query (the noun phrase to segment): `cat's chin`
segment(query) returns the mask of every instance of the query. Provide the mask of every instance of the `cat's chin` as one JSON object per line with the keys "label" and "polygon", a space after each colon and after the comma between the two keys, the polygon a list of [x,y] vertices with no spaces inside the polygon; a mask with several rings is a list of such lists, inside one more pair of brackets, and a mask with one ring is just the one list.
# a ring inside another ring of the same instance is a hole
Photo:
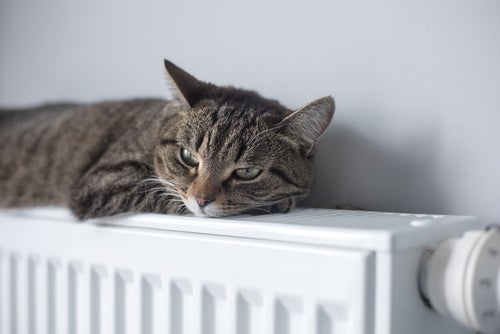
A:
{"label": "cat's chin", "polygon": [[215,218],[220,217],[229,216],[232,214],[223,212],[220,210],[212,210],[205,208],[204,209],[192,210],[191,212],[197,217],[202,217]]}
{"label": "cat's chin", "polygon": [[226,213],[221,209],[215,203],[211,203],[202,208],[197,204],[195,200],[187,200],[189,201],[185,201],[185,204],[188,209],[197,217],[213,217],[211,218],[218,217],[227,216],[228,214]]}

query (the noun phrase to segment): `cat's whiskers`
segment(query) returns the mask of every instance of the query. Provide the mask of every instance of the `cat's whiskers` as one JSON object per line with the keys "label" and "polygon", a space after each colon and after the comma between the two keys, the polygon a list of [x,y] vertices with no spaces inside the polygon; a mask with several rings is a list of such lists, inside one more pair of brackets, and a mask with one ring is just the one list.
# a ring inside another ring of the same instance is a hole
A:
{"label": "cat's whiskers", "polygon": [[161,194],[158,196],[163,197],[167,197],[169,201],[174,202],[183,203],[185,202],[181,199],[176,198],[172,198],[170,194]]}
{"label": "cat's whiskers", "polygon": [[165,188],[163,187],[160,187],[156,188],[144,189],[140,192],[144,193],[155,194],[153,193],[164,192],[165,190]]}
{"label": "cat's whiskers", "polygon": [[181,204],[183,205],[179,206],[180,210],[180,214],[186,214],[190,212],[185,204]]}
{"label": "cat's whiskers", "polygon": [[156,186],[156,188],[164,188],[175,191],[176,186],[174,183],[170,182],[158,177],[154,176],[155,177],[146,178],[139,181],[139,184]]}
{"label": "cat's whiskers", "polygon": [[177,186],[173,183],[156,176],[151,176],[153,177],[146,178],[139,181],[139,184],[149,184],[151,183],[155,185],[159,183],[164,186],[174,187]]}
{"label": "cat's whiskers", "polygon": [[165,180],[156,176],[152,176],[139,181],[138,183],[142,189],[142,192],[146,194],[142,207],[145,208],[148,206],[153,207],[161,207],[165,208],[170,212],[179,212],[179,207],[183,205],[183,201],[174,183]]}

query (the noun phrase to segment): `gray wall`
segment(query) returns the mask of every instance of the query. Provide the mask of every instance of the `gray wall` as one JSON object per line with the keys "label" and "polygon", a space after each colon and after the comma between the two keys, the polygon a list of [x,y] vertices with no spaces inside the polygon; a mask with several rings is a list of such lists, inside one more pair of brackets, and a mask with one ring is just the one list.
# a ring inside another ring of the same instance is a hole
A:
{"label": "gray wall", "polygon": [[337,109],[333,124],[322,139],[317,158],[317,182],[308,204],[330,207],[338,203],[348,203],[376,210],[478,215],[489,221],[500,220],[500,1],[270,1],[266,0],[244,1],[221,0],[213,1],[117,1],[1,0],[0,5],[0,103],[4,105],[23,105],[58,99],[87,101],[138,96],[166,95],[162,65],[162,57],[167,57],[199,77],[220,84],[232,84],[257,90],[267,96],[277,98],[290,107],[295,108],[315,98],[330,94],[336,97]]}

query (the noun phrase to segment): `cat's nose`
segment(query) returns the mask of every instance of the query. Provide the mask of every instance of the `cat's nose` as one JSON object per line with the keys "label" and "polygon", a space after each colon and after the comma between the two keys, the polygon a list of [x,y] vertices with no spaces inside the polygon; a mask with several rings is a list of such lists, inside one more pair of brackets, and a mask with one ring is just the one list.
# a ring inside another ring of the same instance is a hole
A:
{"label": "cat's nose", "polygon": [[197,202],[201,209],[202,208],[203,208],[210,203],[214,201],[214,199],[203,196],[196,195],[195,198]]}

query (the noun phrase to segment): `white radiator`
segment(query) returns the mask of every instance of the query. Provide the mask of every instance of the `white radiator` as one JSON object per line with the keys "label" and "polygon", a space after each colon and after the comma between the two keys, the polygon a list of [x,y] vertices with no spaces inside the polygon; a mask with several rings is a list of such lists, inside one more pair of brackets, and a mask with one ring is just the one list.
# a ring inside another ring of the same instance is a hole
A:
{"label": "white radiator", "polygon": [[215,219],[154,215],[123,216],[82,223],[75,222],[67,211],[58,209],[0,210],[0,334],[160,334],[251,334],[424,333],[471,333],[452,319],[441,316],[423,303],[419,290],[418,273],[423,254],[443,239],[461,236],[465,231],[482,227],[474,217],[410,215],[330,210],[300,209],[288,214],[252,216],[224,219]]}

